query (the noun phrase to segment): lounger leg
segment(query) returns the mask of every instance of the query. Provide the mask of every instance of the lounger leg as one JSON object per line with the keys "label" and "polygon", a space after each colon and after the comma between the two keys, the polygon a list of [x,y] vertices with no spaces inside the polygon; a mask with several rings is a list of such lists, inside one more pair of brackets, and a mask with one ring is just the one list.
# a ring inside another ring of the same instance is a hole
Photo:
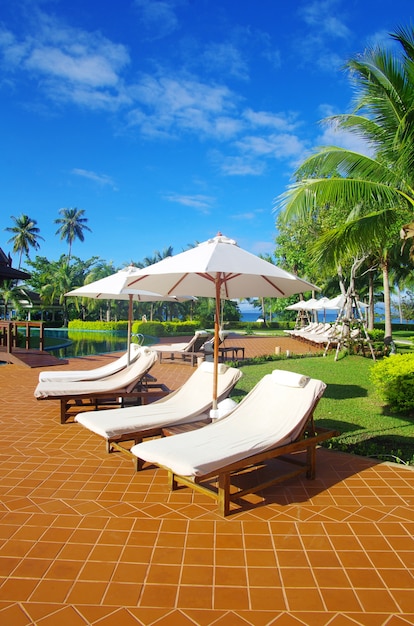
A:
{"label": "lounger leg", "polygon": [[65,399],[61,398],[61,407],[60,418],[61,424],[64,424],[66,422],[67,416],[66,417],[67,409],[67,402]]}
{"label": "lounger leg", "polygon": [[168,486],[171,491],[172,491],[176,490],[178,485],[176,479],[175,481],[175,476],[173,472],[169,471],[168,474]]}
{"label": "lounger leg", "polygon": [[229,515],[230,509],[230,473],[221,473],[218,478],[218,501],[219,513],[223,516]]}
{"label": "lounger leg", "polygon": [[316,445],[312,445],[307,447],[307,463],[308,469],[306,473],[307,478],[310,479],[315,479],[316,471]]}
{"label": "lounger leg", "polygon": [[137,472],[142,470],[144,463],[145,462],[141,459],[137,457],[136,456],[133,460],[134,465],[135,469]]}

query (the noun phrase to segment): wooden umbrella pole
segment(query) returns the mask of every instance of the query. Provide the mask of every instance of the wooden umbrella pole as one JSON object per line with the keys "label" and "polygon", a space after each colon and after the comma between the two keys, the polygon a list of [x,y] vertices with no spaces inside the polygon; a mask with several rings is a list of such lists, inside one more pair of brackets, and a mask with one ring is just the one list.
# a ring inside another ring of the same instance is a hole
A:
{"label": "wooden umbrella pole", "polygon": [[213,377],[213,410],[217,409],[218,380],[218,372],[219,350],[219,331],[220,309],[220,284],[219,275],[217,275],[215,283],[216,291],[215,315],[214,326],[214,345],[213,356],[214,360]]}
{"label": "wooden umbrella pole", "polygon": [[130,363],[130,346],[131,342],[132,326],[133,301],[133,295],[129,293],[128,321],[128,327],[127,348],[127,364],[129,367]]}

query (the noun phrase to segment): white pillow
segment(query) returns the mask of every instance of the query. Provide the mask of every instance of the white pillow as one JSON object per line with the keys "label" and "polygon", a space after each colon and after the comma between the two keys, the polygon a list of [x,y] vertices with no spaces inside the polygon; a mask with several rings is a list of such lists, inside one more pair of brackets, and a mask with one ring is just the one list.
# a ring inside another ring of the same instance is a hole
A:
{"label": "white pillow", "polygon": [[[214,373],[214,363],[211,361],[204,361],[200,364],[199,368],[206,372],[213,373]],[[229,367],[222,363],[218,363],[218,374],[222,374],[226,372],[228,368]]]}
{"label": "white pillow", "polygon": [[299,374],[293,372],[281,370],[273,370],[272,375],[275,382],[280,385],[284,386],[301,388],[306,386],[310,379],[310,377]]}

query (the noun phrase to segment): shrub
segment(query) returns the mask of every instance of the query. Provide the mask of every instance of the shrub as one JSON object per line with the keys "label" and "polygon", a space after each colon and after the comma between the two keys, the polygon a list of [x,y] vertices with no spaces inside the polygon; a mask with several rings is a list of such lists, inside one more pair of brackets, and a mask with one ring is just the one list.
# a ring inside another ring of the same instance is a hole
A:
{"label": "shrub", "polygon": [[371,379],[379,394],[393,410],[400,412],[409,412],[414,411],[414,354],[399,354],[385,358],[381,361],[377,361],[371,368]]}
{"label": "shrub", "polygon": [[128,329],[128,321],[109,322],[91,321],[73,320],[69,321],[68,328],[70,330],[112,331],[114,332],[119,331],[126,332]]}
{"label": "shrub", "polygon": [[167,334],[165,328],[164,324],[160,322],[151,322],[137,322],[133,323],[132,328],[132,334],[142,334],[148,336],[159,337]]}
{"label": "shrub", "polygon": [[376,342],[380,342],[384,340],[385,332],[385,331],[381,329],[373,329],[368,331],[369,338]]}
{"label": "shrub", "polygon": [[137,321],[132,324],[132,333],[158,337],[164,336],[181,334],[182,335],[193,335],[200,327],[199,321],[190,322],[186,321],[186,322],[175,321],[165,322],[149,321],[145,322]]}

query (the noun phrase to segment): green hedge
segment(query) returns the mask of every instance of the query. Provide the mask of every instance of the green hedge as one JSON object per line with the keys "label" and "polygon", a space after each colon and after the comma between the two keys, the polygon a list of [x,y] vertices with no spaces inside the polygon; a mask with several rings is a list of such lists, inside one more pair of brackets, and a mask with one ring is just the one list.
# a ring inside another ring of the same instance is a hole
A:
{"label": "green hedge", "polygon": [[108,322],[103,322],[95,321],[87,322],[80,320],[73,320],[68,322],[68,330],[86,330],[103,331],[107,331],[118,332],[116,331],[126,332],[128,329],[128,321]]}
{"label": "green hedge", "polygon": [[172,335],[193,335],[195,331],[200,329],[200,324],[197,320],[192,322],[188,321],[182,322],[178,321],[164,322],[154,322],[146,321],[148,322],[137,321],[132,324],[132,333],[158,337]]}
{"label": "green hedge", "polygon": [[371,369],[371,379],[379,394],[382,397],[392,410],[405,413],[414,411],[414,354],[396,354],[375,363]]}

